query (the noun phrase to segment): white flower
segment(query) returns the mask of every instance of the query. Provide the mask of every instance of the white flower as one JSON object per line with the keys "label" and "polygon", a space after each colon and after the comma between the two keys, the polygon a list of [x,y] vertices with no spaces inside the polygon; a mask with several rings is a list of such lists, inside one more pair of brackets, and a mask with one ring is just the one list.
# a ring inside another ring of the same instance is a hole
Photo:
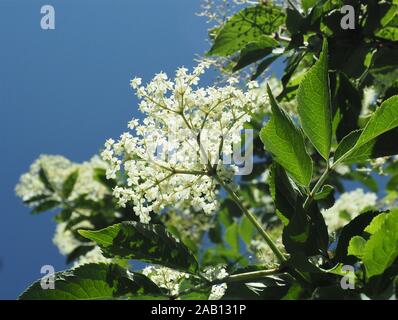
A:
{"label": "white flower", "polygon": [[105,145],[107,149],[110,149],[113,145],[115,142],[113,139],[108,139],[107,141],[106,139]]}
{"label": "white flower", "polygon": [[78,267],[85,264],[92,263],[111,263],[113,259],[111,259],[104,257],[100,248],[101,247],[96,246],[96,247],[88,252],[84,255],[80,256],[74,264],[74,268]]}
{"label": "white flower", "polygon": [[233,178],[237,168],[223,162],[224,157],[230,157],[234,146],[241,144],[241,132],[245,123],[249,121],[252,113],[258,110],[260,103],[268,102],[265,91],[256,90],[258,84],[252,82],[248,91],[244,92],[230,85],[219,88],[211,87],[203,88],[197,87],[199,77],[209,66],[209,62],[201,62],[190,74],[186,68],[177,69],[175,80],[171,81],[165,73],[159,73],[146,85],[136,89],[137,96],[141,101],[138,108],[146,115],[141,126],[135,118],[128,124],[133,133],[123,133],[118,141],[112,144],[107,142],[101,155],[108,163],[107,178],[115,178],[120,169],[125,171],[128,187],[115,187],[114,196],[119,200],[119,205],[124,206],[129,202],[133,204],[135,212],[140,218],[140,222],[149,222],[151,212],[159,213],[170,206],[182,211],[190,208],[210,214],[218,209],[217,186],[220,180],[234,189]]}
{"label": "white flower", "polygon": [[227,285],[226,283],[222,283],[222,284],[212,286],[211,291],[211,292],[208,299],[211,300],[219,300],[224,296],[227,289]]}
{"label": "white flower", "polygon": [[338,165],[335,169],[336,172],[341,175],[345,175],[349,173],[350,171],[350,167],[346,165]]}
{"label": "white flower", "polygon": [[354,191],[343,193],[340,197],[331,208],[321,211],[324,217],[330,233],[342,227],[349,221],[357,216],[366,210],[375,206],[377,201],[377,194],[370,192],[366,193],[361,189],[359,188]]}
{"label": "white flower", "polygon": [[68,223],[65,222],[57,224],[55,232],[53,239],[53,243],[57,246],[59,251],[62,255],[67,255],[74,251],[81,243],[73,236],[73,232],[70,230],[66,230],[65,228],[67,224]]}
{"label": "white flower", "polygon": [[259,86],[259,85],[257,81],[249,81],[247,85],[248,89],[252,89],[260,87]]}
{"label": "white flower", "polygon": [[[60,253],[66,256],[73,252],[78,247],[85,244],[76,239],[73,234],[73,230],[67,229],[66,230],[67,222],[63,222],[57,224],[55,232],[53,239],[53,243],[57,246]],[[102,254],[101,250],[97,245],[93,250],[88,251],[85,255],[80,256],[74,263],[74,267],[89,263],[112,262],[112,259],[105,258]],[[92,226],[89,222],[84,221],[72,227],[74,229],[87,228],[91,228]],[[71,219],[76,218],[79,214],[73,213]]]}
{"label": "white flower", "polygon": [[128,124],[128,128],[132,130],[137,127],[139,123],[138,119],[133,118]]}
{"label": "white flower", "polygon": [[[143,274],[151,279],[154,283],[160,287],[167,289],[171,295],[176,295],[180,293],[180,285],[182,280],[189,278],[189,274],[182,272],[177,271],[166,267],[160,266],[149,266],[142,270]],[[204,271],[204,275],[207,280],[211,281],[218,280],[222,280],[228,276],[224,266],[217,266],[213,267],[207,267]],[[221,284],[213,285],[210,292],[209,300],[217,300],[222,298],[227,288],[226,282]]]}
{"label": "white flower", "polygon": [[[56,190],[60,191],[65,180],[71,173],[77,170],[79,175],[72,192],[67,200],[73,201],[83,194],[87,195],[87,199],[95,200],[99,200],[109,193],[106,187],[94,179],[94,169],[99,168],[106,169],[108,164],[95,155],[90,161],[81,164],[75,163],[61,156],[53,155],[41,155],[30,167],[30,171],[22,175],[15,189],[17,195],[25,201],[40,195],[47,195],[56,200],[60,200],[58,193],[49,191],[42,182],[39,177],[39,172],[42,167],[44,169],[49,180],[52,185]],[[106,143],[110,149],[112,144],[109,139]],[[28,205],[35,206],[40,202],[36,201]]]}
{"label": "white flower", "polygon": [[[224,266],[214,266],[210,267],[207,267],[204,271],[204,275],[209,281],[220,280],[224,279],[229,275],[226,270]],[[211,294],[210,292],[209,300],[217,300],[221,299],[224,295],[227,289],[227,284],[225,283],[220,283],[222,284],[213,285],[211,289]]]}
{"label": "white flower", "polygon": [[141,84],[142,83],[142,79],[140,78],[135,77],[135,78],[130,81],[130,85],[133,89],[137,89]]}
{"label": "white flower", "polygon": [[375,102],[377,95],[377,93],[374,87],[365,87],[363,92],[364,92],[362,103],[362,107],[361,114],[363,116],[369,115],[371,113],[370,106]]}
{"label": "white flower", "polygon": [[388,157],[378,157],[380,158],[375,158],[377,159],[370,160],[370,163],[372,167],[372,169],[378,171],[378,172],[380,175],[384,175],[384,166],[387,161],[390,158]]}
{"label": "white flower", "polygon": [[180,283],[183,279],[190,277],[188,274],[171,269],[166,267],[160,266],[148,266],[142,270],[142,273],[149,278],[158,286],[165,289],[169,290],[171,295],[176,295],[179,293]]}
{"label": "white flower", "polygon": [[[256,240],[251,240],[250,245],[250,249],[254,254],[256,259],[261,263],[266,265],[270,267],[275,267],[273,266],[277,265],[278,261],[273,252],[270,248],[263,240],[259,240],[255,239]],[[281,237],[280,237],[274,241],[280,250],[283,250],[283,245]]]}

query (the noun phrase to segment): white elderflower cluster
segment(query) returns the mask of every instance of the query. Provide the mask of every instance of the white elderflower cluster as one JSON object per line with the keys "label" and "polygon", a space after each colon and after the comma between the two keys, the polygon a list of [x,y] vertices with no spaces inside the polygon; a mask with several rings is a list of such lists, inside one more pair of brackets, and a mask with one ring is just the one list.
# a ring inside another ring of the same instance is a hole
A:
{"label": "white elderflower cluster", "polygon": [[[76,239],[73,234],[72,230],[66,229],[67,222],[62,222],[57,224],[55,232],[53,239],[53,243],[57,246],[59,251],[62,255],[66,256],[70,254],[77,248],[83,244],[83,243]],[[80,256],[74,264],[74,267],[89,263],[98,263],[103,262],[107,263],[112,261],[112,259],[109,259],[103,256],[100,248],[97,246],[88,252],[84,255]],[[87,221],[84,221],[73,227],[77,229],[84,228],[89,228],[93,226]]]}
{"label": "white elderflower cluster", "polygon": [[[61,200],[59,194],[49,191],[41,181],[39,177],[39,172],[42,167],[45,171],[47,176],[52,186],[58,191],[60,191],[64,182],[69,175],[78,169],[79,175],[72,192],[68,199],[72,201],[82,195],[87,193],[87,198],[95,201],[101,199],[108,191],[105,186],[98,182],[93,177],[93,172],[94,168],[107,168],[107,163],[102,160],[96,155],[89,161],[79,164],[71,161],[62,156],[54,155],[41,155],[30,167],[29,171],[21,176],[20,180],[15,189],[17,195],[26,201],[40,195],[51,195],[54,200]],[[29,205],[37,205],[37,202],[33,202]]]}
{"label": "white elderflower cluster", "polygon": [[240,9],[240,7],[246,4],[255,4],[259,2],[255,0],[203,0],[201,6],[202,11],[197,14],[199,16],[206,17],[208,23],[223,24],[227,18],[235,12]]}
{"label": "white elderflower cluster", "polygon": [[365,87],[363,91],[362,108],[361,112],[361,116],[367,116],[371,114],[372,112],[371,107],[375,102],[377,98],[377,92],[375,88],[373,87]]}
{"label": "white elderflower cluster", "polygon": [[220,88],[211,87],[203,88],[198,87],[199,77],[209,65],[201,62],[190,74],[186,68],[178,68],[174,81],[171,81],[165,73],[159,73],[145,86],[141,86],[141,79],[137,78],[131,80],[131,85],[140,100],[139,109],[146,115],[141,125],[137,119],[132,119],[129,123],[130,132],[123,133],[118,141],[108,140],[102,153],[102,158],[109,163],[107,178],[114,178],[122,169],[127,177],[127,187],[116,187],[113,193],[122,207],[131,202],[142,223],[149,223],[151,212],[159,213],[169,205],[178,210],[185,210],[189,208],[209,214],[214,212],[218,207],[216,186],[220,182],[228,184],[234,189],[233,178],[238,168],[230,161],[238,147],[241,152],[242,132],[244,126],[251,118],[251,114],[257,111],[261,104],[267,101],[265,90],[258,90],[257,82],[249,82],[247,92],[234,87],[236,79],[231,78],[228,85]]}
{"label": "white elderflower cluster", "polygon": [[[263,264],[270,268],[274,267],[278,265],[278,260],[273,252],[267,244],[262,240],[255,239],[250,242],[250,251],[254,253],[255,258],[257,259],[259,263]],[[274,241],[278,248],[281,250],[284,248],[281,237],[280,237],[275,240]]]}
{"label": "white elderflower cluster", "polygon": [[385,175],[384,168],[384,167],[387,162],[391,157],[381,157],[374,159],[370,160],[370,164],[372,168],[372,170],[377,171],[379,175]]}
{"label": "white elderflower cluster", "polygon": [[166,267],[160,266],[148,266],[142,270],[142,273],[149,278],[158,286],[165,289],[169,290],[171,295],[176,295],[179,293],[180,283],[182,280],[189,277],[189,274],[177,271]]}
{"label": "white elderflower cluster", "polygon": [[80,256],[74,264],[74,268],[78,267],[85,264],[94,263],[111,263],[112,259],[104,257],[100,248],[100,247],[97,246],[95,247],[84,255]]}
{"label": "white elderflower cluster", "polygon": [[345,175],[349,173],[350,173],[351,170],[349,166],[347,165],[341,164],[339,165],[334,169],[336,173],[337,173],[341,175]]}
{"label": "white elderflower cluster", "polygon": [[65,256],[69,254],[75,250],[81,243],[81,242],[77,240],[74,236],[72,231],[70,230],[66,230],[65,228],[67,224],[66,222],[62,222],[57,224],[55,232],[53,239],[53,243],[57,246],[60,253]]}
{"label": "white elderflower cluster", "polygon": [[[170,294],[174,296],[178,295],[180,293],[180,285],[183,280],[189,278],[189,274],[171,269],[166,267],[160,266],[148,266],[142,270],[142,273],[149,278],[158,286],[165,289],[169,290]],[[203,276],[210,281],[220,280],[226,278],[228,275],[224,266],[219,266],[213,267],[214,266],[205,268]],[[224,295],[227,288],[227,283],[220,283],[222,284],[213,285],[209,296],[209,300],[217,300],[221,299]]]}
{"label": "white elderflower cluster", "polygon": [[340,197],[331,208],[322,211],[324,218],[329,230],[329,232],[333,232],[344,226],[347,222],[351,220],[366,210],[376,206],[377,200],[377,194],[370,192],[365,193],[363,189],[358,188],[354,191],[343,193]]}
{"label": "white elderflower cluster", "polygon": [[[210,266],[212,267],[207,267],[204,271],[204,275],[209,281],[220,280],[224,279],[229,275],[226,270],[224,266]],[[227,284],[225,283],[220,283],[222,284],[213,285],[211,289],[211,292],[209,296],[209,300],[217,300],[221,299],[224,295],[227,289]]]}

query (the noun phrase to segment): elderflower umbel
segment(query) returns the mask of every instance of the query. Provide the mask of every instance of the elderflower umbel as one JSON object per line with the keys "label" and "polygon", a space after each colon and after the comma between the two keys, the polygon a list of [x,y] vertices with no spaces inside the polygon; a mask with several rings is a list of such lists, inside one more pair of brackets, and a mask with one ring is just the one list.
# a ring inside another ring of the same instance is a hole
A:
{"label": "elderflower umbel", "polygon": [[342,227],[349,221],[357,216],[366,210],[376,206],[377,198],[377,194],[370,192],[366,193],[361,189],[359,188],[354,191],[343,193],[340,197],[331,208],[321,211],[324,217],[330,233]]}
{"label": "elderflower umbel", "polygon": [[[68,222],[63,222],[57,224],[55,232],[53,239],[53,243],[57,246],[60,253],[66,256],[72,253],[76,249],[84,244],[75,237],[72,230],[66,228]],[[103,256],[100,248],[97,246],[85,254],[79,257],[74,263],[74,267],[89,263],[98,263],[103,262],[105,263],[112,262],[112,259],[109,259]],[[93,227],[88,221],[84,221],[74,226],[74,229],[87,228]],[[76,214],[74,212],[71,218],[76,218]]]}
{"label": "elderflower umbel", "polygon": [[[214,266],[210,267],[207,267],[204,271],[204,275],[209,281],[220,280],[224,279],[229,275],[226,270],[224,266]],[[225,283],[220,283],[222,284],[213,285],[210,293],[209,300],[217,300],[221,299],[224,295],[227,289],[227,284]]]}
{"label": "elderflower umbel", "polygon": [[257,90],[258,84],[251,82],[246,92],[236,88],[230,84],[220,88],[210,87],[204,88],[198,87],[199,77],[209,65],[201,62],[190,74],[186,68],[179,68],[172,82],[164,72],[158,74],[145,86],[140,86],[141,80],[136,78],[131,81],[131,85],[136,91],[136,95],[140,99],[139,108],[145,117],[140,125],[136,119],[129,122],[129,128],[133,131],[123,133],[118,141],[108,140],[102,153],[102,158],[109,163],[107,178],[115,178],[120,169],[126,173],[128,187],[116,187],[113,194],[118,199],[119,205],[124,206],[129,202],[133,203],[135,212],[143,223],[149,223],[151,212],[159,213],[169,205],[179,210],[190,208],[210,214],[218,208],[217,195],[217,185],[220,181],[233,187],[233,176],[238,167],[225,162],[225,159],[232,156],[234,148],[241,143],[241,132],[245,123],[250,121],[252,113],[257,111],[261,102],[265,103],[267,99],[264,90]]}
{"label": "elderflower umbel", "polygon": [[[108,164],[95,155],[90,161],[79,164],[71,161],[62,156],[54,155],[41,155],[30,167],[30,171],[22,175],[15,189],[17,195],[25,201],[41,195],[47,195],[58,201],[61,199],[58,193],[54,193],[46,189],[39,176],[40,167],[44,169],[52,186],[57,190],[62,190],[62,186],[67,177],[73,172],[78,170],[79,174],[78,178],[74,186],[73,190],[68,199],[72,201],[81,195],[86,194],[87,198],[95,201],[103,198],[108,192],[107,188],[102,184],[98,182],[94,179],[94,169],[99,168],[106,169]],[[28,204],[32,206],[37,205],[40,201],[33,201]]]}
{"label": "elderflower umbel", "polygon": [[80,247],[81,242],[77,240],[74,236],[72,231],[65,228],[67,224],[68,223],[65,222],[57,224],[55,232],[53,239],[53,243],[58,247],[59,252],[63,255],[67,255],[74,251],[79,245]]}
{"label": "elderflower umbel", "polygon": [[160,266],[148,266],[142,270],[142,273],[149,278],[158,286],[165,289],[169,290],[171,295],[177,295],[179,292],[180,282],[184,279],[189,277],[189,275],[185,273],[174,270],[166,267]]}
{"label": "elderflower umbel", "polygon": [[74,268],[78,267],[85,264],[94,263],[111,263],[113,259],[111,259],[104,257],[100,248],[101,247],[96,246],[96,247],[85,254],[81,256],[77,259],[74,264]]}

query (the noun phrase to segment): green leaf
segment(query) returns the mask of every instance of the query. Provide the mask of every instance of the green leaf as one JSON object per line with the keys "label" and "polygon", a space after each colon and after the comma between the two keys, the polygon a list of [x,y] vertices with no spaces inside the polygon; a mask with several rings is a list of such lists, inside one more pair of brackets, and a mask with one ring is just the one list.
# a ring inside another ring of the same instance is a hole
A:
{"label": "green leaf", "polygon": [[342,288],[340,284],[333,284],[335,285],[320,286],[316,288],[313,292],[311,296],[311,299],[316,300],[342,300],[340,299],[349,300],[361,300],[361,297],[359,293],[355,290],[347,290]]}
{"label": "green leaf", "polygon": [[345,155],[351,151],[355,145],[359,137],[362,133],[362,130],[354,130],[342,139],[337,148],[334,155],[334,161],[335,163]]}
{"label": "green leaf", "polygon": [[212,242],[217,244],[222,243],[223,239],[222,238],[222,228],[219,219],[216,219],[213,226],[209,229],[208,234],[209,238]]}
{"label": "green leaf", "polygon": [[306,55],[306,52],[299,51],[295,51],[291,56],[287,58],[286,63],[286,67],[284,71],[284,73],[281,79],[282,85],[283,85],[283,89],[282,91],[277,98],[279,100],[285,96],[286,96],[288,89],[288,85],[292,78],[296,70]]}
{"label": "green leaf", "polygon": [[112,257],[116,256],[126,259],[134,259],[157,264],[184,271],[192,272],[196,272],[198,268],[197,261],[186,246],[174,238],[162,225],[147,224],[131,221],[116,224],[111,226],[97,231],[79,230],[79,233],[84,237],[94,241],[99,245],[106,256]]}
{"label": "green leaf", "polygon": [[[228,198],[226,198],[221,205],[221,210],[227,209],[226,210],[227,212],[230,217],[236,217],[238,218],[242,216],[242,213],[240,209],[234,201]],[[228,224],[227,224],[225,225],[230,225]]]}
{"label": "green leaf", "polygon": [[360,236],[355,236],[350,240],[347,252],[348,255],[357,256],[355,257],[361,258],[363,254],[364,249],[366,242],[366,240]]}
{"label": "green leaf", "polygon": [[301,132],[286,113],[280,108],[275,100],[269,87],[267,88],[270,99],[272,111],[271,119],[261,131],[260,133],[260,137],[265,146],[266,149],[272,153],[276,160],[291,176],[295,180],[299,183],[306,186],[310,185],[312,174],[312,161],[305,148],[304,139]]}
{"label": "green leaf", "polygon": [[44,212],[55,208],[60,205],[59,201],[53,200],[48,200],[41,203],[31,211],[32,214],[36,214]]}
{"label": "green leaf", "polygon": [[398,175],[393,175],[389,180],[386,186],[386,190],[392,192],[394,192],[397,188],[398,190]]}
{"label": "green leaf", "polygon": [[322,253],[326,255],[328,246],[328,234],[326,225],[322,215],[319,210],[318,206],[314,203],[307,211],[308,215],[303,210],[303,199],[298,199],[295,213],[290,220],[288,225],[284,228],[282,236],[283,243],[287,252],[293,254],[301,253],[308,257]]}
{"label": "green leaf", "polygon": [[334,260],[336,262],[341,262],[346,264],[350,264],[354,263],[353,257],[347,257],[347,252],[350,240],[355,236],[360,236],[372,220],[375,217],[381,213],[377,211],[370,211],[361,214],[353,219],[346,225],[343,228],[338,239],[337,247],[335,251],[335,255]]}
{"label": "green leaf", "polygon": [[67,255],[66,262],[68,264],[74,261],[79,258],[79,257],[84,255],[95,248],[95,245],[81,245],[76,248],[70,253]]}
{"label": "green leaf", "polygon": [[64,222],[69,221],[73,212],[73,210],[68,208],[64,209],[63,209],[59,214],[54,217],[54,220],[58,222]]}
{"label": "green leaf", "polygon": [[280,57],[280,54],[276,54],[278,55],[272,55],[266,58],[262,61],[259,64],[254,74],[251,76],[251,80],[255,80],[256,79],[272,64],[276,59]]}
{"label": "green leaf", "polygon": [[276,213],[281,220],[284,225],[288,225],[289,221],[295,212],[295,207],[297,199],[297,196],[299,192],[297,187],[291,179],[287,175],[284,169],[279,165],[275,163],[271,166],[269,183],[270,187],[270,193],[273,199],[276,209]]}
{"label": "green leaf", "polygon": [[299,250],[305,250],[304,248],[309,236],[309,224],[307,216],[302,208],[300,208],[300,202],[296,206],[296,211],[289,223],[283,230],[283,242],[288,253],[289,252],[293,252]]}
{"label": "green leaf", "polygon": [[355,131],[351,133],[341,141],[335,153],[335,163],[346,163],[348,164],[365,162],[366,160],[398,154],[398,144],[391,143],[391,141],[395,141],[398,137],[398,130],[396,128],[383,134],[363,145],[358,147],[355,146],[358,137],[362,131]]}
{"label": "green leaf", "polygon": [[39,171],[39,178],[42,183],[43,183],[47,190],[54,192],[56,192],[55,191],[52,185],[49,180],[47,175],[43,167],[41,167]]}
{"label": "green leaf", "polygon": [[363,252],[363,262],[366,268],[368,278],[381,274],[389,267],[390,267],[398,256],[398,210],[395,210],[386,215],[384,220],[378,231],[375,232],[366,243]]}
{"label": "green leaf", "polygon": [[51,196],[49,195],[41,194],[43,195],[37,195],[32,197],[28,199],[23,201],[25,205],[26,204],[31,204],[36,202],[40,202],[49,198]]}
{"label": "green leaf", "polygon": [[286,20],[286,27],[290,34],[294,35],[294,34],[298,33],[304,20],[304,17],[295,9],[287,8],[286,13],[287,13]]}
{"label": "green leaf", "polygon": [[363,161],[385,153],[385,150],[390,150],[395,151],[395,148],[391,149],[382,144],[392,143],[386,138],[391,138],[391,135],[396,133],[391,129],[398,127],[398,96],[393,96],[382,103],[380,107],[377,108],[367,123],[364,129],[352,132],[341,141],[335,153],[335,163],[347,162]]}
{"label": "green leaf", "polygon": [[[182,300],[208,300],[209,296],[211,292],[211,286],[205,286],[203,285],[207,284],[202,281],[197,281],[199,280],[192,277],[188,278],[186,278],[181,281],[179,285],[179,293],[180,291],[179,299]],[[189,291],[193,289],[194,288],[198,288],[193,291],[189,292]],[[187,292],[186,294],[180,294],[183,292]]]}
{"label": "green leaf", "polygon": [[382,103],[380,107],[376,109],[376,110],[370,119],[367,123],[364,129],[355,146],[356,147],[361,146],[374,139],[378,136],[398,126],[398,96],[393,96]]}
{"label": "green leaf", "polygon": [[343,162],[348,164],[365,162],[366,160],[398,154],[398,144],[391,143],[391,141],[396,141],[398,138],[398,132],[397,128],[394,129],[383,134],[363,145],[359,147],[355,146],[356,141],[354,140],[358,133],[354,132],[350,134],[346,137],[348,139],[343,139],[336,150],[335,157],[337,163]]}
{"label": "green leaf", "polygon": [[304,10],[307,11],[314,6],[317,2],[317,0],[301,0],[301,3]]}
{"label": "green leaf", "polygon": [[238,224],[234,223],[227,227],[227,228],[225,232],[225,242],[229,244],[233,252],[239,252],[239,236]]}
{"label": "green leaf", "polygon": [[364,230],[366,232],[370,234],[374,234],[375,233],[379,230],[381,229],[382,225],[383,224],[386,217],[389,213],[387,212],[385,212],[378,215],[374,218],[373,218],[371,222]]}
{"label": "green leaf", "polygon": [[388,11],[380,21],[382,26],[376,33],[376,36],[383,38],[387,40],[396,41],[398,40],[398,5],[394,5],[390,7]]}
{"label": "green leaf", "polygon": [[305,291],[305,289],[298,283],[293,283],[289,289],[286,295],[281,298],[281,300],[299,300]]}
{"label": "green leaf", "polygon": [[288,292],[293,280],[289,275],[285,274],[281,274],[279,275],[262,277],[258,279],[247,282],[243,281],[235,282],[228,283],[227,289],[224,296],[223,296],[222,300],[240,300],[244,299],[249,300],[278,300],[285,296]]}
{"label": "green leaf", "polygon": [[319,59],[311,69],[306,74],[300,84],[297,95],[298,107],[298,112],[304,132],[314,146],[324,159],[328,160],[331,146],[332,130],[332,124],[328,72],[328,46],[326,38],[323,43],[323,48]]}
{"label": "green leaf", "polygon": [[377,33],[377,37],[378,36],[387,40],[396,41],[398,41],[398,23],[394,23],[396,24],[393,26],[387,26]]}
{"label": "green leaf", "polygon": [[226,22],[223,27],[219,30],[212,47],[207,55],[228,56],[244,48],[249,43],[256,41],[261,35],[270,35],[274,32],[277,31],[284,21],[284,14],[281,8],[273,5],[259,5],[246,8],[231,16]]}
{"label": "green leaf", "polygon": [[149,279],[143,275],[138,273],[127,273],[126,270],[114,264],[86,264],[75,269],[55,273],[54,289],[42,289],[40,279],[36,282],[25,291],[19,298],[21,300],[103,300],[114,299],[120,297],[132,297],[136,295],[155,294],[161,295],[160,289]]}
{"label": "green leaf", "polygon": [[271,53],[273,48],[277,47],[279,43],[277,41],[270,37],[263,35],[260,39],[254,42],[247,44],[245,48],[241,52],[237,63],[233,68],[233,72],[241,69],[252,63],[256,62],[257,60],[261,59]]}
{"label": "green leaf", "polygon": [[[362,107],[361,95],[358,89],[345,74],[341,73],[333,79],[337,88],[332,92],[334,92],[332,100],[333,105],[332,109],[335,113],[333,119],[333,126],[338,143],[347,135],[351,132],[359,129],[358,122]],[[331,79],[332,84],[332,78]]]}
{"label": "green leaf", "polygon": [[73,172],[67,177],[62,186],[62,195],[64,199],[68,199],[72,192],[79,175],[79,171],[77,170]]}
{"label": "green leaf", "polygon": [[316,194],[314,198],[316,200],[321,200],[326,198],[334,191],[334,187],[329,185],[324,185],[320,191],[316,193]]}
{"label": "green leaf", "polygon": [[239,234],[242,239],[246,244],[250,244],[250,243],[253,238],[253,234],[254,236],[255,229],[253,225],[250,221],[245,215],[241,220],[240,222],[239,229]]}

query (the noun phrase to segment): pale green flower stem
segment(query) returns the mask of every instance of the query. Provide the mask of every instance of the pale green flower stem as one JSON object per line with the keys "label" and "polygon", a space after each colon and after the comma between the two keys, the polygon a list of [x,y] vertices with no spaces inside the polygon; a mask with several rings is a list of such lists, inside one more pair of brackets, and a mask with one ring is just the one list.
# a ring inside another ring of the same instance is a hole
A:
{"label": "pale green flower stem", "polygon": [[253,224],[260,234],[264,239],[275,255],[278,259],[281,264],[287,261],[283,254],[278,248],[272,239],[257,220],[255,216],[244,206],[238,196],[228,185],[223,182],[221,178],[216,175],[215,174],[215,178],[220,184],[228,193],[236,204],[249,220]]}
{"label": "pale green flower stem", "polygon": [[256,271],[237,274],[228,276],[224,278],[220,279],[216,279],[212,281],[207,281],[207,282],[189,289],[180,292],[176,295],[170,298],[172,299],[176,299],[181,296],[203,289],[219,284],[226,283],[245,281],[253,281],[268,276],[281,273],[281,271],[277,268],[273,269]]}
{"label": "pale green flower stem", "polygon": [[[282,265],[288,262],[286,258],[276,245],[272,239],[262,226],[257,220],[255,216],[244,206],[238,196],[228,185],[223,182],[221,178],[216,175],[214,177],[220,184],[229,194],[234,202],[237,204],[240,209],[255,227],[266,242],[277,258]],[[298,270],[294,268],[291,269],[291,274],[305,286],[308,282],[307,277]],[[327,176],[326,174],[325,180]]]}
{"label": "pale green flower stem", "polygon": [[323,185],[328,177],[329,174],[331,170],[332,169],[328,166],[327,166],[324,172],[308,195],[304,203],[303,207],[305,211],[309,208],[316,194]]}

